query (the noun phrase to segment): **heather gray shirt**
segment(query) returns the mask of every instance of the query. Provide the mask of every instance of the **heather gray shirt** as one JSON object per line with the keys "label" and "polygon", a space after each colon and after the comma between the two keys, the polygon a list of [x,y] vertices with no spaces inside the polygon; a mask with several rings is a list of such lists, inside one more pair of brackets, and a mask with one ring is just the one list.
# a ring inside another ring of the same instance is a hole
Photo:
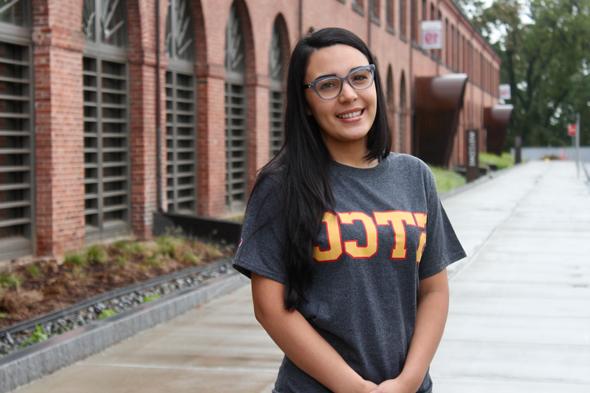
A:
{"label": "heather gray shirt", "polygon": [[[363,170],[332,162],[329,171],[335,202],[333,210],[325,213],[323,223],[314,248],[313,279],[307,293],[308,302],[298,309],[310,323],[362,377],[377,383],[396,377],[402,370],[414,328],[420,280],[436,274],[465,255],[437,195],[433,177],[428,167],[420,160],[408,155],[392,153],[373,168]],[[234,267],[248,276],[252,272],[286,284],[286,272],[283,254],[284,237],[282,207],[278,197],[281,184],[268,176],[255,190],[249,202],[242,231],[242,239],[234,260]],[[299,369],[285,356],[279,371],[274,391],[278,393],[300,393],[329,392],[326,388]],[[428,373],[418,393],[432,392],[432,383]]]}

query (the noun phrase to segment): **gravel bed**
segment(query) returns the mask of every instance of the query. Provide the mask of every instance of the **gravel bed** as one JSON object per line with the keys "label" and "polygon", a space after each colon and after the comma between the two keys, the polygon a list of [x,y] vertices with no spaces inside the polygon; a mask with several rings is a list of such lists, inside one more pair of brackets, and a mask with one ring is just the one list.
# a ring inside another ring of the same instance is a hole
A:
{"label": "gravel bed", "polygon": [[230,274],[234,272],[231,266],[231,259],[226,259],[198,269],[187,269],[185,274],[177,272],[156,280],[150,285],[143,286],[143,284],[134,285],[126,291],[124,287],[98,296],[100,299],[94,303],[86,304],[81,310],[79,305],[74,305],[60,312],[58,317],[42,317],[27,324],[26,328],[15,330],[10,328],[0,333],[0,360],[5,356],[31,345],[91,323],[95,323],[133,309],[145,303],[161,299],[187,290],[194,289],[218,277]]}

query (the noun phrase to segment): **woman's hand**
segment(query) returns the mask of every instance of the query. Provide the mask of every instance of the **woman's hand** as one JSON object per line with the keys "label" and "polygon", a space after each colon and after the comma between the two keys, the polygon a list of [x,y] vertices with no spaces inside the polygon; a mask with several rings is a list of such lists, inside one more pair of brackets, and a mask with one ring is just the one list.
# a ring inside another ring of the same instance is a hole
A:
{"label": "woman's hand", "polygon": [[415,389],[414,389],[398,377],[394,379],[386,380],[380,384],[373,390],[369,393],[415,393]]}
{"label": "woman's hand", "polygon": [[377,384],[367,380],[364,380],[360,390],[357,390],[358,393],[371,393],[378,392],[377,388]]}

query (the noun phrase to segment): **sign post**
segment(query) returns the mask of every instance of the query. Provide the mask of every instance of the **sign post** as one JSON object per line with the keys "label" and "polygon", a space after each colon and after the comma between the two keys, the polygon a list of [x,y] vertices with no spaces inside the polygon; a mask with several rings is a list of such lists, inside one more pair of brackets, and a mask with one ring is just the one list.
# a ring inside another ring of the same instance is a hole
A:
{"label": "sign post", "polygon": [[577,113],[576,116],[576,137],[575,135],[576,141],[576,175],[579,180],[580,176],[580,124],[580,113]]}
{"label": "sign post", "polygon": [[467,183],[477,179],[479,176],[479,159],[478,155],[479,151],[478,134],[478,129],[468,129],[466,133],[467,162],[466,169],[466,177]]}
{"label": "sign post", "polygon": [[520,135],[516,135],[518,136],[515,136],[515,164],[520,164],[522,161],[522,138]]}

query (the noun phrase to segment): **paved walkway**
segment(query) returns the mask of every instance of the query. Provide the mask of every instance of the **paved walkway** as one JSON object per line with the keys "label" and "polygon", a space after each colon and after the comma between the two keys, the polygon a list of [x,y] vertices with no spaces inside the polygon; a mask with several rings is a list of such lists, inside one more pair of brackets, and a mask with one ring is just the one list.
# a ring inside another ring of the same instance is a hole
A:
{"label": "paved walkway", "polygon": [[[490,181],[446,199],[444,204],[470,257],[451,267],[451,308],[445,336],[431,369],[437,393],[590,392],[590,189],[576,175],[574,164],[565,162],[533,162],[511,170]],[[95,393],[216,392],[248,393],[269,392],[281,357],[280,352],[253,319],[249,288],[245,287],[167,323],[146,331],[107,350],[20,389],[18,393]]]}

